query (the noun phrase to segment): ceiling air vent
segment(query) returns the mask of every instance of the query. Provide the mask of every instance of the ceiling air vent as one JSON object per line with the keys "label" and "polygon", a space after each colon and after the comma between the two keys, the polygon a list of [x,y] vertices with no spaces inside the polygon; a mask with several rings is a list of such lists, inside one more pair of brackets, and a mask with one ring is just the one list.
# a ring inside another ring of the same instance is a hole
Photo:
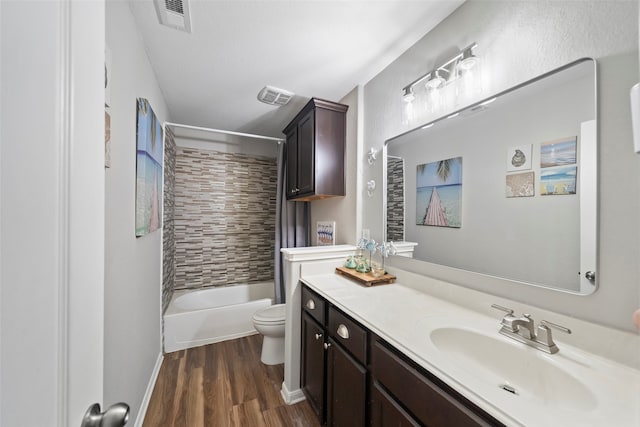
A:
{"label": "ceiling air vent", "polygon": [[257,99],[262,102],[271,105],[275,105],[282,106],[287,104],[291,99],[294,95],[293,93],[285,90],[270,86],[265,86],[259,93]]}
{"label": "ceiling air vent", "polygon": [[154,4],[158,15],[159,22],[163,25],[189,33],[191,33],[191,27],[188,0],[154,0]]}

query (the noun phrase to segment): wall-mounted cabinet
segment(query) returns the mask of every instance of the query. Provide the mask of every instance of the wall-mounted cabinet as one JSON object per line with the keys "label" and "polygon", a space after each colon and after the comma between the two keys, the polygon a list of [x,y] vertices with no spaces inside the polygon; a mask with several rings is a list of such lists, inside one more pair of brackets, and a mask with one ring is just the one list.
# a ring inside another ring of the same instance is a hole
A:
{"label": "wall-mounted cabinet", "polygon": [[329,197],[345,195],[345,173],[344,169],[346,129],[346,112],[349,106],[315,98],[312,98],[287,126],[283,131],[286,137],[286,182],[287,200],[307,201]]}

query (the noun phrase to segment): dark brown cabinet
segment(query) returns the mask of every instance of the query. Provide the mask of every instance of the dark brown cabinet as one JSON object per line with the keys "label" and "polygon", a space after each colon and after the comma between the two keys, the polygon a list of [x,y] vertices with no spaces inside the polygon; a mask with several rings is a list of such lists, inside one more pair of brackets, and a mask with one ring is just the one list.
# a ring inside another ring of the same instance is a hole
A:
{"label": "dark brown cabinet", "polygon": [[287,181],[286,185],[287,199],[301,201],[306,201],[335,196],[345,196],[344,164],[345,154],[346,122],[346,113],[348,106],[316,98],[312,98],[287,126],[283,131],[286,137],[286,153]]}
{"label": "dark brown cabinet", "polygon": [[331,337],[328,341],[327,366],[327,382],[326,387],[327,395],[327,426],[343,426],[348,427],[365,425],[366,403],[366,369],[352,357],[338,344]]}
{"label": "dark brown cabinet", "polygon": [[324,329],[305,312],[302,319],[302,363],[301,380],[304,392],[314,410],[320,419],[324,418],[325,374],[325,368]]}
{"label": "dark brown cabinet", "polygon": [[302,292],[302,336],[301,383],[303,391],[324,425],[352,427],[365,426],[367,395],[367,372],[364,360],[367,342],[365,329],[342,313],[330,306],[320,297],[305,287]]}
{"label": "dark brown cabinet", "polygon": [[331,426],[355,426],[394,427],[427,426],[432,427],[457,426],[499,426],[503,425],[439,379],[318,295],[304,285],[302,291],[302,389],[319,416],[322,423]]}

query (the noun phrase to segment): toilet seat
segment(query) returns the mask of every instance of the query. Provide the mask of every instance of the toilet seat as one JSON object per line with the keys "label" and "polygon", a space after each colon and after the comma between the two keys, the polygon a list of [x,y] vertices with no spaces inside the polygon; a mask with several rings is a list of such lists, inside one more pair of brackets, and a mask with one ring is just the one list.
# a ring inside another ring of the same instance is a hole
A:
{"label": "toilet seat", "polygon": [[276,304],[259,311],[254,314],[253,319],[256,322],[266,324],[270,324],[285,323],[285,304]]}

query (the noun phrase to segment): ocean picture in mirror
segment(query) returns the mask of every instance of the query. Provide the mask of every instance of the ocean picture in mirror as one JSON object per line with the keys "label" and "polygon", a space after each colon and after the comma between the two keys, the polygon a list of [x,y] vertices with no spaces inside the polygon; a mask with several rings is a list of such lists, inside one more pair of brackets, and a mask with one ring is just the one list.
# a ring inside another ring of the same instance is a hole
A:
{"label": "ocean picture in mirror", "polygon": [[416,225],[422,225],[444,227],[461,228],[462,176],[462,156],[429,163],[417,165],[416,180]]}

